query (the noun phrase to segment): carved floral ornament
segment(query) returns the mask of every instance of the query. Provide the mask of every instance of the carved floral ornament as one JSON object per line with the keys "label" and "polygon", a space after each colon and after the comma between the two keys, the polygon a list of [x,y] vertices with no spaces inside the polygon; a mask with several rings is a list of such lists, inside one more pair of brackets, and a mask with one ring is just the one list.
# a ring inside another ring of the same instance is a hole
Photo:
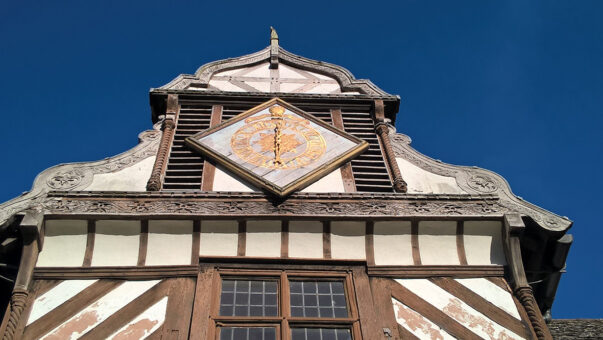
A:
{"label": "carved floral ornament", "polygon": [[546,229],[557,231],[566,230],[572,225],[571,221],[523,200],[513,194],[505,179],[493,172],[476,167],[457,166],[444,163],[433,159],[418,152],[410,146],[411,140],[408,136],[401,134],[391,134],[392,144],[396,157],[400,157],[429,172],[443,176],[451,177],[455,178],[458,185],[466,192],[470,194],[496,194],[500,199],[499,204],[505,207],[510,211],[523,214],[530,217],[539,224]]}
{"label": "carved floral ornament", "polygon": [[154,130],[148,130],[140,133],[138,137],[140,143],[130,150],[118,155],[100,161],[65,164],[52,167],[41,172],[35,179],[32,189],[25,194],[15,198],[0,205],[0,225],[4,224],[13,215],[19,212],[35,206],[44,201],[47,193],[54,190],[68,191],[81,190],[90,184],[95,174],[109,173],[119,171],[125,168],[133,165],[149,157],[156,155],[159,142],[160,131]]}

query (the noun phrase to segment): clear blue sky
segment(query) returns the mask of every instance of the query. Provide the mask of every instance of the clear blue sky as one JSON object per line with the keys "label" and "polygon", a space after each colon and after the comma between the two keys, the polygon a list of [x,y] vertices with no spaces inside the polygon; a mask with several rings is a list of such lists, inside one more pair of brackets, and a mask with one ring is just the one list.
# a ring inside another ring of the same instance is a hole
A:
{"label": "clear blue sky", "polygon": [[251,53],[269,45],[269,25],[277,27],[282,47],[296,54],[345,66],[359,78],[368,78],[388,92],[401,95],[402,101],[397,128],[412,137],[415,149],[449,163],[480,166],[500,173],[509,181],[515,193],[536,204],[573,220],[575,240],[552,313],[555,318],[603,317],[600,304],[603,299],[602,276],[601,175],[603,88],[603,1],[430,1],[298,2],[293,6],[286,2],[232,1],[194,2],[142,1],[88,1],[40,2],[0,0],[0,108],[4,127],[0,136],[2,155],[0,201],[5,201],[29,189],[36,174],[57,163],[103,159],[135,146],[137,133],[150,127],[148,88],[162,86],[180,73],[192,73],[205,62]]}

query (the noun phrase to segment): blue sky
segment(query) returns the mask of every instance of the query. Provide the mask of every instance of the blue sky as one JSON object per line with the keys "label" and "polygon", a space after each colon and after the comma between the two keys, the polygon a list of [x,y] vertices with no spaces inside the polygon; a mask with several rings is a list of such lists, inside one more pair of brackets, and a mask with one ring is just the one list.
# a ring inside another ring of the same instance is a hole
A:
{"label": "blue sky", "polygon": [[135,145],[138,132],[151,128],[148,89],[161,86],[181,73],[192,73],[203,63],[254,52],[269,44],[269,25],[277,28],[282,46],[293,53],[341,65],[352,71],[357,78],[368,78],[382,88],[403,98],[396,128],[413,138],[413,146],[425,154],[448,163],[479,166],[498,172],[508,180],[514,192],[527,200],[573,220],[575,241],[569,257],[568,271],[562,279],[553,310],[555,318],[603,317],[599,302],[603,300],[600,244],[603,234],[600,221],[602,183],[601,177],[603,142],[600,131],[603,120],[603,1],[446,1],[296,2],[295,6],[284,2],[186,2],[166,1],[40,2],[0,1],[0,110],[4,121],[0,141],[2,156],[0,201],[7,200],[29,189],[36,174],[48,167],[63,162],[95,160],[121,153]]}

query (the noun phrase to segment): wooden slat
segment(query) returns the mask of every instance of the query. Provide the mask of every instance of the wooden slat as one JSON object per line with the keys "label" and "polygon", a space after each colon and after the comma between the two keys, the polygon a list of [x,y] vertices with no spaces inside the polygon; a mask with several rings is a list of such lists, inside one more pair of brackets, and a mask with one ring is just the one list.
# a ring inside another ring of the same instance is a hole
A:
{"label": "wooden slat", "polygon": [[36,339],[52,330],[69,319],[118,286],[124,282],[120,281],[99,280],[84,290],[57,307],[51,312],[41,317],[25,328],[23,339]]}
{"label": "wooden slat", "polygon": [[105,339],[106,338],[127,324],[138,315],[168,294],[168,289],[170,284],[169,280],[164,280],[154,286],[132,301],[114,313],[105,320],[78,339],[83,340]]}
{"label": "wooden slat", "polygon": [[431,281],[438,286],[459,299],[474,309],[483,314],[490,319],[502,326],[523,337],[527,337],[528,335],[524,326],[520,321],[471,290],[454,280],[449,278],[432,278]]}
{"label": "wooden slat", "polygon": [[470,339],[479,340],[481,338],[459,323],[447,315],[442,311],[421,298],[405,287],[390,279],[389,286],[393,297],[415,311],[434,323],[454,337],[461,339]]}

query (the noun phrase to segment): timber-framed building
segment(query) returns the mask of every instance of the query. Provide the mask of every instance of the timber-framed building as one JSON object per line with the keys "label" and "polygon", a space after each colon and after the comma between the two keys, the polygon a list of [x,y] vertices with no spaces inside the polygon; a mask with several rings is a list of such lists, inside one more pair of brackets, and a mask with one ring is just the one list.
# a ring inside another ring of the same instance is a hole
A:
{"label": "timber-framed building", "polygon": [[30,192],[0,205],[0,254],[3,259],[1,287],[6,308],[0,330],[4,339],[295,339],[551,339],[546,323],[572,239],[567,233],[573,222],[516,197],[503,177],[481,168],[449,165],[428,157],[411,148],[411,139],[393,128],[401,100],[367,80],[357,79],[343,67],[298,56],[280,48],[276,32],[272,31],[270,47],[246,56],[213,62],[150,91],[153,129],[140,133],[137,147],[102,161],[57,165],[38,174]]}

